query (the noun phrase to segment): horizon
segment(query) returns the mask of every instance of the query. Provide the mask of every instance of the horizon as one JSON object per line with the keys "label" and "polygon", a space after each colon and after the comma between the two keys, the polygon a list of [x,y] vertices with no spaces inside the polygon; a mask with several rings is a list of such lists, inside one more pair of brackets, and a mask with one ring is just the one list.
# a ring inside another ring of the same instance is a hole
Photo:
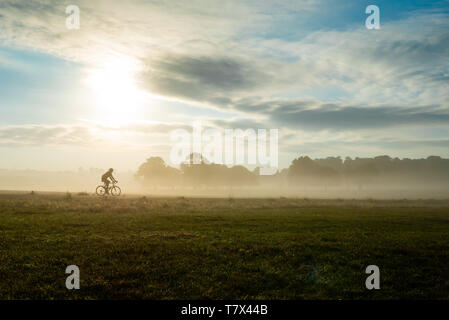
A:
{"label": "horizon", "polygon": [[[430,158],[435,157],[439,158],[443,160],[449,160],[449,158],[445,158],[438,155],[430,155],[426,157],[417,158],[397,157],[392,157],[389,155],[384,154],[380,154],[372,157],[359,157],[339,156],[317,157],[311,157],[307,155],[299,155],[293,159],[288,166],[284,167],[279,167],[278,170],[279,172],[290,167],[293,161],[299,158],[305,157],[314,160],[323,160],[333,158],[340,158],[343,164],[348,158],[352,160],[361,159],[374,159],[380,157],[388,157],[392,160],[398,159],[399,160],[426,160]],[[50,170],[52,169],[21,168],[12,168],[0,167],[0,170],[15,171],[29,171],[52,172],[77,172],[81,171],[102,170],[107,170],[107,168],[95,167],[87,167],[79,166],[75,168],[59,169]],[[113,169],[117,172],[126,173],[134,173],[138,171],[140,165],[133,169],[122,169],[124,168]],[[240,165],[236,164],[231,164],[217,163],[209,161],[208,164],[218,164],[223,165],[229,168]],[[180,165],[174,165],[166,162],[165,164],[170,167],[178,169],[180,168]],[[253,168],[249,167],[246,165],[241,165],[250,171],[256,170],[257,166]],[[148,159],[154,157],[150,155],[146,159],[142,160],[140,164],[142,164]],[[165,160],[161,157],[165,161]]]}

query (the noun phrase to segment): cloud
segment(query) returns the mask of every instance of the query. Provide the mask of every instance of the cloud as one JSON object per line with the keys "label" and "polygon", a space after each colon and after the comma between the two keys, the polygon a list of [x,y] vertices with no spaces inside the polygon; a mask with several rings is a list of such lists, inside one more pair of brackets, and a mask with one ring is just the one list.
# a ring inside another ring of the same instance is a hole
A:
{"label": "cloud", "polygon": [[[215,124],[231,127],[250,127],[254,128],[270,126],[278,128],[297,129],[315,132],[325,130],[335,131],[382,130],[389,128],[408,126],[444,126],[449,124],[449,109],[433,106],[410,107],[390,105],[372,106],[353,106],[342,103],[322,103],[318,101],[308,100],[276,99],[257,103],[236,103],[235,108],[246,113],[248,117],[241,117],[235,120],[215,120]],[[258,120],[250,115],[256,115],[262,111],[265,117]]]}
{"label": "cloud", "polygon": [[445,110],[444,111],[429,107],[419,107],[411,108],[395,106],[367,107],[345,106],[341,106],[333,104],[325,104],[318,107],[309,108],[301,107],[294,107],[290,104],[276,108],[272,113],[271,118],[273,122],[292,128],[299,128],[305,130],[349,130],[372,129],[382,129],[401,126],[432,125],[445,125],[449,124],[449,111]]}
{"label": "cloud", "polygon": [[65,25],[66,16],[65,11],[66,4],[59,1],[31,0],[26,2],[6,0],[0,3],[0,13],[4,17],[0,20],[3,42],[8,45],[15,45],[39,50],[79,62],[94,65],[111,55],[119,54],[142,58],[149,56],[155,56],[181,48],[190,49],[214,50],[218,43],[225,43],[244,25],[257,24],[260,18],[250,5],[238,1],[216,2],[212,3],[207,0],[184,1],[180,0],[164,1],[143,1],[133,0],[125,2],[101,0],[97,1],[79,0],[75,3],[81,10],[81,26],[79,30],[68,30]]}
{"label": "cloud", "polygon": [[18,125],[14,126],[6,126],[0,127],[0,146],[34,146],[57,145],[75,145],[86,146],[92,144],[96,139],[95,137],[89,128],[84,126],[64,125]]}
{"label": "cloud", "polygon": [[176,129],[185,129],[190,131],[191,127],[184,124],[170,123],[146,122],[135,122],[119,126],[113,126],[96,123],[89,123],[77,125],[64,124],[48,125],[36,124],[0,126],[0,146],[69,146],[92,147],[104,146],[129,147],[133,147],[133,141],[139,138],[137,136],[143,136],[146,141],[137,145],[142,147],[159,143],[161,135],[166,137],[168,142],[169,133]]}
{"label": "cloud", "polygon": [[174,55],[167,55],[156,61],[151,61],[149,71],[142,73],[142,80],[149,91],[158,93],[158,94],[200,102],[205,102],[220,106],[224,106],[231,101],[230,96],[235,95],[245,95],[245,92],[254,90],[255,88],[260,89],[269,83],[269,75],[264,72],[262,68],[253,61],[247,61],[241,58],[226,56],[216,56],[212,57],[202,56]]}

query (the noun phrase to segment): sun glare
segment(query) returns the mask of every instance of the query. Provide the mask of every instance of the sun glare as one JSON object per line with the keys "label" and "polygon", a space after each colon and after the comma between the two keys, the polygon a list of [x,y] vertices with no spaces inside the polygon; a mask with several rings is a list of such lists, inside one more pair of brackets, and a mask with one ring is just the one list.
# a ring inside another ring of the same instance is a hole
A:
{"label": "sun glare", "polygon": [[110,124],[120,124],[139,118],[139,109],[144,101],[145,93],[137,87],[135,77],[140,68],[139,64],[133,59],[126,57],[121,57],[103,63],[100,67],[89,70],[87,82],[92,91],[95,118],[102,122]]}

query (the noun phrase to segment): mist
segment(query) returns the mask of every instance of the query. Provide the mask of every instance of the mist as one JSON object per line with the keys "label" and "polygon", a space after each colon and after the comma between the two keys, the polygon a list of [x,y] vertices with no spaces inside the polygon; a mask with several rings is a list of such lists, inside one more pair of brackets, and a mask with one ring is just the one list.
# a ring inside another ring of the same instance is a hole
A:
{"label": "mist", "polygon": [[[123,195],[210,197],[279,197],[361,199],[449,199],[449,159],[433,156],[423,159],[403,159],[380,156],[372,158],[347,158],[333,157],[314,159],[305,156],[294,159],[289,167],[278,171],[276,174],[267,176],[259,175],[259,167],[251,171],[243,166],[228,166],[210,163],[204,157],[198,165],[188,161],[175,168],[167,165],[161,157],[150,157],[134,171],[121,172],[115,170],[114,175],[123,191]],[[107,170],[100,168],[80,169],[76,171],[0,170],[0,190],[4,191],[94,193],[96,186],[101,185],[101,175]]]}

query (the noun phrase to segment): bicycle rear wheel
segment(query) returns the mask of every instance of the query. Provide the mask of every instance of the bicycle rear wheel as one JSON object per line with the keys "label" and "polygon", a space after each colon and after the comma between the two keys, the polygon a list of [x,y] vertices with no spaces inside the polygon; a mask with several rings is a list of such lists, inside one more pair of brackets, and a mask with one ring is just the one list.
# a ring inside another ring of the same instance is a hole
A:
{"label": "bicycle rear wheel", "polygon": [[104,196],[106,194],[106,190],[104,186],[98,186],[96,189],[96,194],[99,196]]}
{"label": "bicycle rear wheel", "polygon": [[111,194],[114,196],[119,196],[121,195],[121,191],[120,187],[116,186],[113,186],[111,189]]}

